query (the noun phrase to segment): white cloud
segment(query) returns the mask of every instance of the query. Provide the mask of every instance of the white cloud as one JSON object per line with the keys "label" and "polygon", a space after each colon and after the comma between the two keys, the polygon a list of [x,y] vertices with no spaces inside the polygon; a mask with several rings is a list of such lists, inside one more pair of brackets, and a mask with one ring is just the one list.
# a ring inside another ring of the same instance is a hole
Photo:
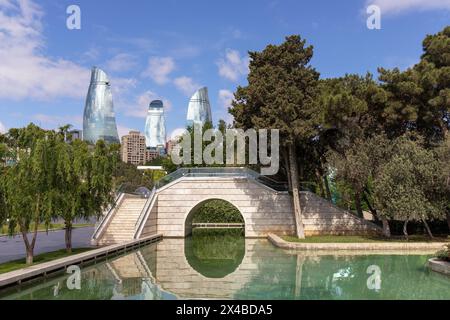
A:
{"label": "white cloud", "polygon": [[376,5],[380,7],[382,14],[395,14],[407,11],[414,10],[440,10],[438,9],[446,10],[450,10],[450,0],[370,0],[366,2],[366,6],[371,5]]}
{"label": "white cloud", "polygon": [[135,98],[134,102],[118,103],[118,109],[122,110],[126,116],[134,117],[139,118],[145,118],[147,115],[148,108],[151,101],[156,100],[162,100],[164,105],[165,112],[169,112],[172,107],[172,103],[168,100],[153,92],[148,90]]}
{"label": "white cloud", "polygon": [[30,0],[15,1],[11,0],[1,0],[0,6],[0,98],[21,99],[29,97],[43,100],[61,96],[79,98],[84,96],[89,82],[89,70],[70,61],[59,58],[51,58],[44,56],[42,52],[45,45],[41,21],[43,14],[40,7]]}
{"label": "white cloud", "polygon": [[117,127],[119,137],[121,138],[126,135],[128,135],[130,131],[138,131],[142,132],[142,130],[138,130],[129,128],[125,126],[119,125]]}
{"label": "white cloud", "polygon": [[169,76],[171,72],[175,70],[175,63],[172,57],[151,57],[148,62],[147,68],[142,74],[142,76],[150,78],[158,84],[162,85],[167,83],[170,81]]}
{"label": "white cloud", "polygon": [[234,94],[231,91],[223,89],[219,91],[219,101],[223,108],[226,110],[231,107],[231,104],[234,98]]}
{"label": "white cloud", "polygon": [[240,53],[237,50],[227,49],[225,55],[225,57],[220,59],[217,63],[219,70],[219,75],[231,81],[236,81],[242,76],[248,74],[249,57],[241,57]]}
{"label": "white cloud", "polygon": [[202,86],[193,81],[193,79],[189,77],[184,76],[182,77],[176,78],[174,81],[175,86],[186,95],[190,96]]}
{"label": "white cloud", "polygon": [[61,116],[42,114],[36,114],[31,117],[40,126],[47,129],[54,129],[58,127],[63,125],[70,124],[77,128],[81,128],[83,120],[82,116],[78,115],[72,116]]}
{"label": "white cloud", "polygon": [[177,140],[181,137],[187,132],[186,128],[177,128],[173,130],[169,136],[171,138],[169,139],[175,141]]}
{"label": "white cloud", "polygon": [[0,134],[3,134],[7,132],[8,131],[5,125],[1,122],[0,123]]}
{"label": "white cloud", "polygon": [[82,54],[82,60],[85,61],[85,60],[90,61],[97,60],[100,56],[100,50],[96,47],[92,47]]}
{"label": "white cloud", "polygon": [[124,53],[120,53],[115,56],[108,61],[107,60],[106,67],[106,71],[110,71],[117,72],[127,71],[133,68],[136,64],[136,57],[130,54]]}
{"label": "white cloud", "polygon": [[123,96],[127,93],[132,89],[136,87],[137,83],[137,80],[133,78],[122,78],[110,77],[111,82],[111,88],[113,96],[113,101],[120,100],[121,100],[122,95]]}
{"label": "white cloud", "polygon": [[197,46],[191,45],[187,44],[189,45],[182,45],[170,51],[170,54],[176,58],[191,58],[196,57],[200,54],[201,50],[201,48]]}

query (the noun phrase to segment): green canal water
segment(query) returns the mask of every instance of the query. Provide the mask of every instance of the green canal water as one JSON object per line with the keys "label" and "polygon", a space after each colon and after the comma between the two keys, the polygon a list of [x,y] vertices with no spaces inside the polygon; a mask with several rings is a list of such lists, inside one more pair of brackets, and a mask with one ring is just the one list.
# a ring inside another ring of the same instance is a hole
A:
{"label": "green canal water", "polygon": [[277,249],[265,240],[245,239],[240,235],[227,232],[216,232],[202,231],[187,239],[166,239],[162,241],[93,265],[82,267],[78,283],[76,275],[62,274],[18,287],[14,287],[0,293],[0,299],[47,299],[51,300],[88,299],[142,300],[163,299],[297,299],[305,300],[318,299],[346,300],[351,299],[450,299],[450,278],[430,271],[424,266],[429,256],[423,255],[372,255],[358,254],[347,256],[300,254]]}

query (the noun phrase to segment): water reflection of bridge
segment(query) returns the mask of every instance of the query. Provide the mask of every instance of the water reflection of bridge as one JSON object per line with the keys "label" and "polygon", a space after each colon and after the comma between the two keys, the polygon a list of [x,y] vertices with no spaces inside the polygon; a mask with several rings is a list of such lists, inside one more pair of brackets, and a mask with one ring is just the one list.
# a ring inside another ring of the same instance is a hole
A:
{"label": "water reflection of bridge", "polygon": [[[431,297],[448,299],[448,279],[420,270],[426,261],[426,255],[407,257],[403,251],[401,255],[375,255],[367,256],[364,252],[357,258],[354,254],[347,256],[303,254],[296,252],[287,252],[273,247],[265,240],[245,239],[244,255],[228,253],[217,258],[238,261],[233,269],[228,269],[228,273],[220,275],[209,275],[205,265],[193,264],[189,257],[193,253],[202,261],[201,251],[189,252],[190,248],[185,239],[166,239],[161,242],[99,264],[82,269],[82,281],[81,290],[68,290],[65,285],[68,275],[61,276],[44,282],[29,288],[21,288],[6,298],[11,299],[206,299],[360,299],[426,299]],[[376,265],[380,271],[380,288],[370,288],[367,284],[369,277],[368,266]]]}

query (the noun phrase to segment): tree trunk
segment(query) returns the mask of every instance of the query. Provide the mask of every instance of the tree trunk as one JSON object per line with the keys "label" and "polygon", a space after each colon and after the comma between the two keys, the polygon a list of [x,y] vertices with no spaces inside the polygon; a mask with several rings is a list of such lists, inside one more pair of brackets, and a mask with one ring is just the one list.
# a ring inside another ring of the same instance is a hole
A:
{"label": "tree trunk", "polygon": [[324,175],[323,178],[324,183],[326,191],[327,199],[330,201],[334,200],[332,198],[332,197],[330,188],[328,179],[327,175]]}
{"label": "tree trunk", "polygon": [[363,218],[364,217],[361,202],[361,196],[359,192],[355,192],[355,196],[354,194],[355,200],[355,205],[357,213],[357,215],[361,218]]}
{"label": "tree trunk", "polygon": [[284,149],[283,147],[282,151],[284,163],[285,168],[286,172],[286,174],[288,182],[288,189],[291,193],[292,191],[292,185],[291,176],[289,170],[289,158],[288,154],[289,154],[285,147]]}
{"label": "tree trunk", "polygon": [[422,219],[423,222],[425,226],[425,228],[429,237],[431,238],[429,239],[434,239],[434,237],[428,224],[426,220],[427,219]]}
{"label": "tree trunk", "polygon": [[66,225],[65,230],[65,240],[66,250],[68,254],[72,253],[72,233],[73,227],[71,222],[65,222]]}
{"label": "tree trunk", "polygon": [[389,223],[389,221],[384,217],[381,218],[381,219],[383,227],[383,235],[388,238],[392,237],[391,236],[390,228]]}
{"label": "tree trunk", "polygon": [[21,227],[21,232],[25,247],[26,253],[26,263],[27,265],[31,265],[33,262],[33,249],[28,239],[28,231]]}
{"label": "tree trunk", "polygon": [[320,191],[321,197],[324,198],[325,198],[325,191],[324,186],[322,180],[322,176],[317,168],[315,171],[316,178]]}
{"label": "tree trunk", "polygon": [[22,224],[20,227],[21,232],[23,240],[25,245],[26,255],[26,264],[29,265],[33,264],[34,250],[35,245],[37,236],[39,223],[35,222],[34,230],[33,231],[33,235],[31,243],[30,242],[28,238],[28,228],[25,228]]}
{"label": "tree trunk", "polygon": [[32,251],[34,251],[31,247],[27,247],[26,250],[26,264],[28,265],[32,265],[33,263],[34,252]]}
{"label": "tree trunk", "polygon": [[375,221],[378,221],[379,219],[377,211],[371,204],[368,198],[366,193],[364,191],[363,194],[363,199],[364,201],[367,205],[374,218]]}
{"label": "tree trunk", "polygon": [[297,159],[296,155],[295,144],[290,144],[288,148],[289,158],[289,168],[291,179],[293,198],[293,202],[294,216],[296,224],[296,229],[297,237],[301,239],[305,238],[304,230],[304,226],[302,221],[302,217],[300,201],[298,169],[297,164]]}
{"label": "tree trunk", "polygon": [[447,215],[447,221],[449,230],[450,232],[450,212],[448,212]]}
{"label": "tree trunk", "polygon": [[409,221],[407,220],[405,220],[403,227],[403,233],[405,237],[405,238],[408,242],[409,239],[408,237],[407,226]]}

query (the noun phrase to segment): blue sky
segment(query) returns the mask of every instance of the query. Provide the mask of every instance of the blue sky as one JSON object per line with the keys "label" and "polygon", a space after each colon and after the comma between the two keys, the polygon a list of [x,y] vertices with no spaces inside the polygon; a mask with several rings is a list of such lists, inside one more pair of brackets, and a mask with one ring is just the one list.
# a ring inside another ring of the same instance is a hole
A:
{"label": "blue sky", "polygon": [[[85,96],[88,90],[90,69],[94,65],[103,68],[111,78],[117,122],[121,136],[131,128],[143,131],[147,107],[151,99],[159,98],[165,101],[168,134],[184,126],[189,96],[200,86],[208,86],[215,123],[221,118],[230,121],[227,111],[232,95],[238,85],[245,85],[248,61],[247,51],[261,50],[269,43],[279,44],[287,35],[299,34],[315,47],[313,66],[325,77],[341,76],[347,73],[375,73],[378,66],[407,68],[417,62],[421,54],[421,43],[425,35],[438,32],[450,23],[450,0],[382,0],[308,1],[288,0],[192,1],[97,0],[93,1],[57,0],[34,1],[30,0],[0,0],[0,131],[34,122],[46,128],[54,128],[62,124],[70,123],[81,129]],[[366,9],[371,3],[381,7],[382,30],[369,30],[366,26]],[[81,8],[81,30],[69,30],[66,26],[66,7],[75,4]]]}

